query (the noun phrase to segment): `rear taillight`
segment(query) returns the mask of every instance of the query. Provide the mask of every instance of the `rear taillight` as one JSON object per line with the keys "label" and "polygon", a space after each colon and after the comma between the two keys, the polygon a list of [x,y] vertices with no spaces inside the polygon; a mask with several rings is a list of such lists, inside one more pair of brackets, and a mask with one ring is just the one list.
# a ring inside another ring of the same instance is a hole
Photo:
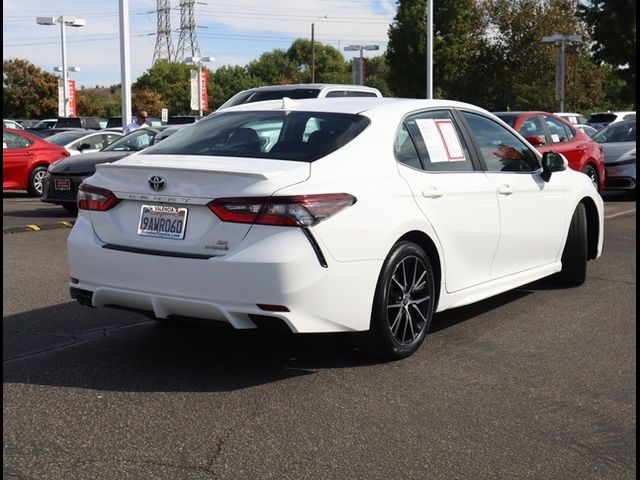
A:
{"label": "rear taillight", "polygon": [[78,208],[80,209],[96,211],[106,211],[114,207],[120,200],[109,190],[82,183],[78,189],[77,200]]}
{"label": "rear taillight", "polygon": [[285,226],[297,226],[304,227],[313,226],[355,203],[357,199],[353,196],[345,193],[334,193],[330,194],[319,194],[292,196],[268,197],[249,197],[221,198],[213,200],[206,206],[223,221],[227,222]]}

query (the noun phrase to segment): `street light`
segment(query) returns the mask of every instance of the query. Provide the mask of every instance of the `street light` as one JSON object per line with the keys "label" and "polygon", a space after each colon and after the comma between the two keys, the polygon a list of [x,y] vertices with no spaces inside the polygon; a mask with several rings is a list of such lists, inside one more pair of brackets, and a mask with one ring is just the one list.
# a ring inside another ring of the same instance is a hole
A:
{"label": "street light", "polygon": [[560,100],[560,108],[559,112],[564,112],[564,108],[566,89],[566,42],[581,42],[583,38],[579,35],[573,35],[555,34],[550,36],[546,36],[542,38],[543,43],[560,43],[560,50],[558,54],[556,70],[556,100]]}
{"label": "street light", "polygon": [[[314,34],[315,24],[316,23],[312,22],[311,27],[311,83],[315,83],[315,43]],[[319,19],[324,18],[324,19],[328,18],[328,15],[324,15],[316,18],[316,20]]]}
{"label": "street light", "polygon": [[66,16],[60,16],[58,17],[36,17],[37,24],[42,25],[53,25],[60,24],[61,28],[62,63],[63,85],[63,93],[64,117],[68,117],[70,104],[67,74],[65,25],[76,27],[82,27],[86,25],[85,19],[73,18]]}
{"label": "street light", "polygon": [[379,45],[348,45],[344,47],[345,51],[360,51],[359,60],[359,71],[354,71],[357,75],[358,79],[354,79],[354,83],[361,85],[365,84],[364,83],[364,59],[363,50],[379,50]]}
{"label": "street light", "polygon": [[203,63],[216,61],[214,57],[207,56],[205,57],[188,57],[185,59],[185,63],[190,63],[197,64],[198,70],[198,100],[199,114],[199,118],[202,118],[203,111],[202,108],[202,71]]}

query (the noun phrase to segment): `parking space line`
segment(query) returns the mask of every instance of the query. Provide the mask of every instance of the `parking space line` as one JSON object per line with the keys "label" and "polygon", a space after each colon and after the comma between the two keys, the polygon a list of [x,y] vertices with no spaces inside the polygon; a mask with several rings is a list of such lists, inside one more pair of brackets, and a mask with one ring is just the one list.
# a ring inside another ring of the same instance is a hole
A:
{"label": "parking space line", "polygon": [[635,212],[636,210],[636,208],[632,208],[632,209],[627,210],[608,215],[605,215],[604,219],[611,219],[620,216]]}

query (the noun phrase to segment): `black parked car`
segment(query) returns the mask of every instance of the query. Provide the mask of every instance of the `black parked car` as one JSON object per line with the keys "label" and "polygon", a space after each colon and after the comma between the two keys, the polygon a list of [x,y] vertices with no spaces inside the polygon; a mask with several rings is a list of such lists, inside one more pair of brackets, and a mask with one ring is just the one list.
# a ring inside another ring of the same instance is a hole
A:
{"label": "black parked car", "polygon": [[154,128],[150,127],[137,130],[120,138],[98,152],[67,157],[50,165],[43,182],[43,192],[41,200],[44,202],[57,204],[62,206],[71,213],[77,213],[76,199],[78,188],[84,179],[95,173],[97,164],[112,162],[145,148],[154,143],[155,136],[165,128]]}

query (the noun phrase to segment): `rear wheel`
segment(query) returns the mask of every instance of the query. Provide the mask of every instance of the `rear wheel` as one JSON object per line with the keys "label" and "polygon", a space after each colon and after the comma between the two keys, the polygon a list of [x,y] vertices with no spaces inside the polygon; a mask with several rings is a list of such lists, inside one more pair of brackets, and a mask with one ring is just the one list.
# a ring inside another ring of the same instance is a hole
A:
{"label": "rear wheel", "polygon": [[29,176],[29,180],[27,188],[28,193],[32,196],[42,196],[43,190],[43,181],[47,171],[47,167],[43,166],[39,166],[34,168]]}
{"label": "rear wheel", "polygon": [[587,236],[587,225],[586,212],[584,204],[579,203],[573,215],[567,239],[562,256],[562,270],[557,274],[556,278],[559,283],[566,286],[580,286],[586,281],[588,243]]}
{"label": "rear wheel", "polygon": [[597,191],[600,191],[599,175],[598,175],[597,171],[594,166],[590,165],[586,165],[583,171],[584,175],[585,174],[591,179],[595,186]]}
{"label": "rear wheel", "polygon": [[389,359],[398,359],[407,357],[415,352],[424,340],[433,317],[435,301],[434,275],[429,259],[421,248],[412,242],[402,241],[395,245],[385,262],[377,284],[374,300],[369,338],[369,349],[379,356]]}

